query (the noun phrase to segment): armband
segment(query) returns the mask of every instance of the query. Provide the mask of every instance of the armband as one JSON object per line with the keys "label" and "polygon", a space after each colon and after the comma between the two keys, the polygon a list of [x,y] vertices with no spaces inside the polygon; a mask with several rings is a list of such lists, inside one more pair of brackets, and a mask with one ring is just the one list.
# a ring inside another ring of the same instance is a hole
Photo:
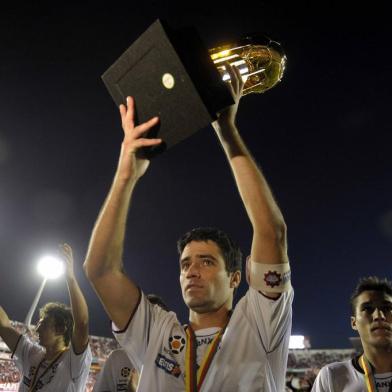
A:
{"label": "armband", "polygon": [[289,263],[275,264],[262,264],[250,261],[250,286],[256,290],[264,292],[279,293],[289,291],[291,287],[291,272]]}

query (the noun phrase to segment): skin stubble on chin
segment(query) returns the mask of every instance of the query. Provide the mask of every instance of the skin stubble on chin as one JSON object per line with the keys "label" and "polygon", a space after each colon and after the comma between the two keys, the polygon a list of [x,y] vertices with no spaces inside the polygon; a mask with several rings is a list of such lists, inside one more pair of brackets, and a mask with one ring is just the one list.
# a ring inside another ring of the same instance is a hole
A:
{"label": "skin stubble on chin", "polygon": [[196,311],[202,310],[205,306],[206,299],[205,298],[205,293],[203,293],[203,289],[200,287],[185,288],[188,286],[186,280],[183,284],[184,288],[182,288],[183,295],[183,299],[188,308],[193,310]]}

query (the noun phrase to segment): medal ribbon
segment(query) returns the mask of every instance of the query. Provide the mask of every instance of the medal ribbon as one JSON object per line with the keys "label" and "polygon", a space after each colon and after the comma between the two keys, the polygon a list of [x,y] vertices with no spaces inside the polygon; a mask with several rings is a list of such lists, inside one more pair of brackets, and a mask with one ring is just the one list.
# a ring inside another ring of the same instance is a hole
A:
{"label": "medal ribbon", "polygon": [[196,350],[196,345],[197,345],[195,336],[193,331],[190,326],[186,328],[186,338],[187,342],[186,346],[185,371],[185,380],[186,392],[193,392],[197,391],[197,379],[196,375],[197,371]]}
{"label": "medal ribbon", "polygon": [[[364,376],[365,384],[368,392],[377,392],[377,388],[374,375],[373,374],[373,369],[371,365],[367,359],[364,354],[360,357],[359,361],[361,366],[364,371],[365,375]],[[389,392],[392,392],[392,383],[391,381],[389,388]]]}
{"label": "medal ribbon", "polygon": [[187,340],[185,364],[185,378],[186,392],[195,392],[199,391],[210,366],[226,328],[227,324],[225,325],[214,338],[210,345],[207,348],[199,369],[197,371],[197,343],[194,331],[190,325],[186,327],[186,334]]}
{"label": "medal ribbon", "polygon": [[53,359],[49,365],[43,372],[37,380],[37,378],[39,370],[41,366],[45,359],[45,357],[41,360],[35,372],[34,371],[34,376],[31,383],[29,388],[29,392],[33,392],[38,383],[46,373],[50,370],[60,357],[67,349],[62,349],[64,350],[60,351],[58,355]]}

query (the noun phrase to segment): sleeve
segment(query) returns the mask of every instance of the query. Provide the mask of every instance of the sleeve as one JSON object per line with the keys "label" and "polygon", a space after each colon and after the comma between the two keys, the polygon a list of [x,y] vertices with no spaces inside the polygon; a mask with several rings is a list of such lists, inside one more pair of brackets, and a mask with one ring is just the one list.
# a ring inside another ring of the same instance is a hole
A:
{"label": "sleeve", "polygon": [[140,301],[135,311],[131,316],[129,323],[124,330],[119,331],[113,323],[112,325],[113,333],[117,341],[124,350],[132,363],[138,372],[141,371],[147,349],[151,336],[158,334],[166,328],[171,319],[175,316],[173,312],[168,312],[157,305],[153,305],[146,297],[142,291],[140,298]]}
{"label": "sleeve", "polygon": [[82,375],[86,368],[89,369],[92,361],[92,353],[89,343],[83,353],[76,354],[72,346],[69,351],[70,353],[70,360],[71,378],[74,380],[78,379]]}
{"label": "sleeve", "polygon": [[21,335],[16,345],[16,347],[12,356],[19,371],[23,373],[27,372],[30,365],[31,359],[34,354],[39,354],[42,350],[39,346],[33,343],[27,338],[23,335]]}
{"label": "sleeve", "polygon": [[291,332],[292,316],[292,305],[294,293],[292,288],[288,291],[281,294],[279,298],[275,299],[270,299],[250,286],[248,291],[244,298],[243,308],[246,316],[252,325],[256,328],[259,334],[266,353],[273,352],[279,345],[283,339],[288,339]]}
{"label": "sleeve", "polygon": [[323,367],[318,374],[316,378],[311,391],[314,392],[332,392],[331,385],[329,379],[329,372],[327,367]]}
{"label": "sleeve", "polygon": [[109,356],[106,361],[103,367],[99,373],[96,381],[93,388],[93,392],[106,392],[115,391],[115,388],[113,388],[113,381],[111,377],[110,366],[109,367],[110,364],[111,356]]}

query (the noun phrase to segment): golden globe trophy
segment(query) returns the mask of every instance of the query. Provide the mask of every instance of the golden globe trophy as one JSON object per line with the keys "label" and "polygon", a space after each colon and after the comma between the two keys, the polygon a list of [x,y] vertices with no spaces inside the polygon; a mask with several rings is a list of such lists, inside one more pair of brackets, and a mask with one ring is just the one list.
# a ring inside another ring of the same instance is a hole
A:
{"label": "golden globe trophy", "polygon": [[242,96],[252,93],[262,93],[270,89],[280,82],[283,76],[286,64],[286,57],[279,43],[270,39],[265,36],[256,36],[252,37],[247,37],[238,43],[224,45],[209,50],[210,56],[221,75],[224,82],[231,78],[225,68],[225,62],[238,68],[245,83]]}

